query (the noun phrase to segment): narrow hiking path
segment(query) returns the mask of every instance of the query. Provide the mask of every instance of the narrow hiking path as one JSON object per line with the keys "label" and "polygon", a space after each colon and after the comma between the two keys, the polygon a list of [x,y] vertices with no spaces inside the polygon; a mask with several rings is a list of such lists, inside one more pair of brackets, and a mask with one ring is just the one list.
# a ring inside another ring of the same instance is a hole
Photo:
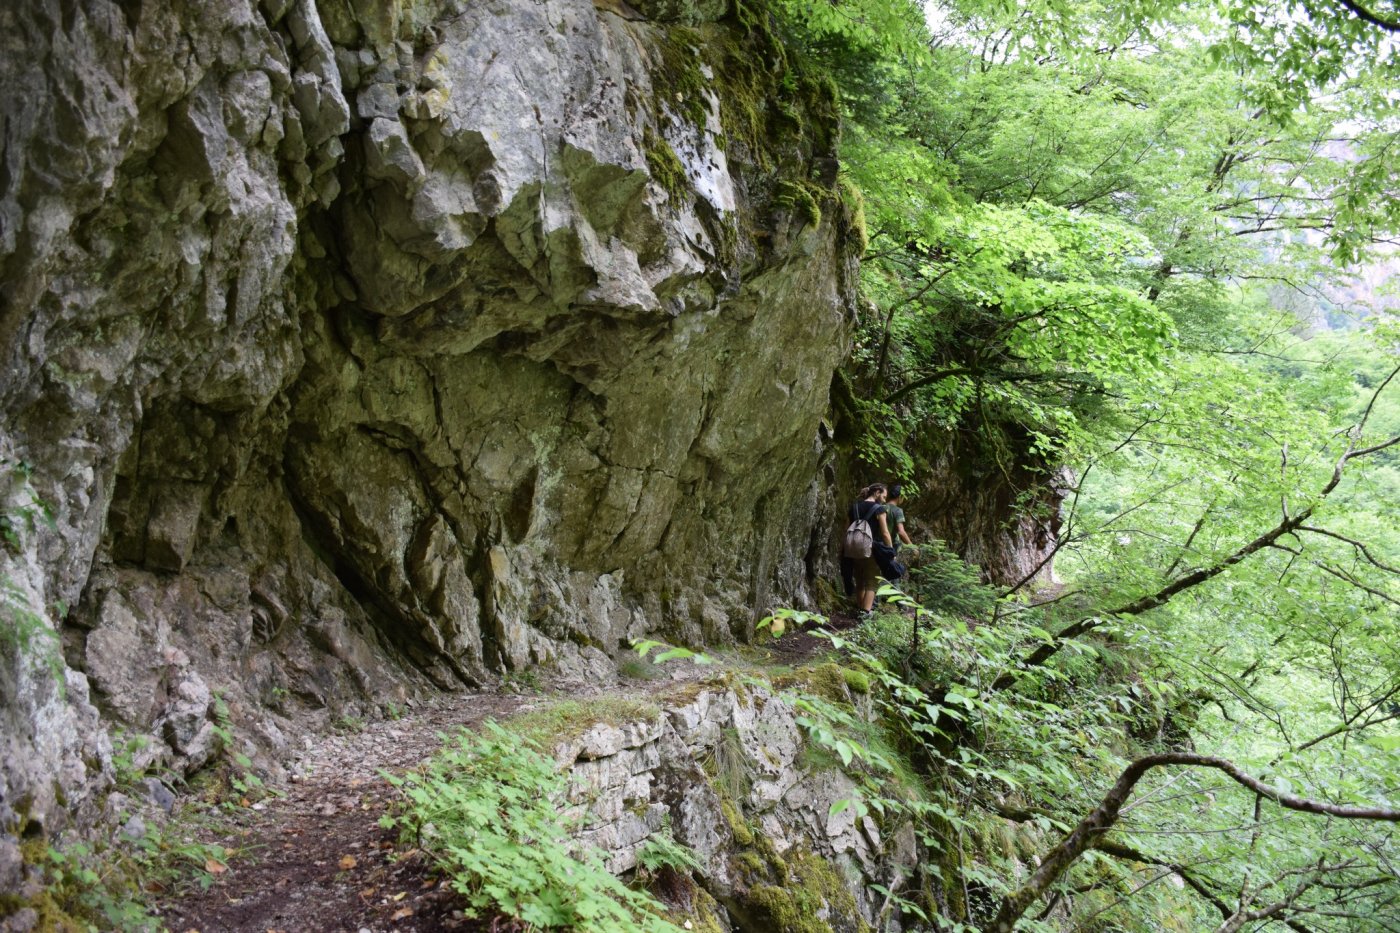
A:
{"label": "narrow hiking path", "polygon": [[[202,841],[221,845],[235,853],[207,890],[185,890],[160,897],[155,905],[171,933],[225,933],[232,930],[271,933],[434,933],[438,931],[512,931],[514,924],[464,919],[453,894],[444,888],[422,855],[377,824],[396,794],[380,772],[400,773],[413,768],[440,748],[440,735],[564,699],[662,693],[685,681],[708,678],[730,666],[722,659],[712,666],[676,665],[654,679],[628,680],[602,691],[575,684],[554,684],[535,694],[484,692],[445,695],[397,719],[374,721],[352,731],[324,735],[289,768],[293,778],[256,805],[234,811],[215,809]],[[803,632],[793,632],[755,653],[755,659],[769,665],[800,666],[830,651],[830,642]],[[829,620],[834,629],[851,628],[855,620],[841,614]],[[210,806],[191,799],[184,807]]]}
{"label": "narrow hiking path", "polygon": [[377,824],[395,794],[379,771],[405,772],[439,748],[439,734],[506,716],[541,698],[508,694],[478,693],[449,695],[398,720],[375,721],[352,733],[326,735],[296,763],[292,780],[256,808],[239,809],[224,832],[207,838],[237,852],[207,890],[180,893],[160,904],[162,919],[173,933],[239,931],[313,933],[324,931],[424,933],[474,928],[455,914],[451,896],[430,875],[426,862]]}

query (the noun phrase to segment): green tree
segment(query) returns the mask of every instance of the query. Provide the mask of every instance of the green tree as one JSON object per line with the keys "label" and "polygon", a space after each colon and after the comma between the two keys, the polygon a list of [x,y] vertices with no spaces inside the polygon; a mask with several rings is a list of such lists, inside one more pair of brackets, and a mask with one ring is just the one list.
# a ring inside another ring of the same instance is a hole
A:
{"label": "green tree", "polygon": [[[935,709],[910,735],[932,770],[957,787],[950,826],[982,809],[1068,836],[1042,848],[1042,874],[1013,884],[1013,866],[963,867],[964,908],[945,903],[945,916],[991,925],[1021,922],[1033,901],[1068,910],[1071,926],[1117,921],[1125,929],[1175,902],[1138,875],[1179,878],[1197,900],[1196,920],[1232,930],[1275,921],[1306,929],[1382,929],[1398,898],[1391,838],[1355,816],[1389,820],[1394,812],[1400,543],[1388,515],[1396,487],[1400,424],[1384,322],[1306,341],[1299,336],[1321,319],[1317,288],[1381,253],[1399,225],[1390,7],[1354,9],[1350,3],[1097,4],[965,2],[941,9],[932,30],[908,4],[784,4],[787,38],[836,77],[848,116],[842,147],[844,172],[865,194],[870,242],[861,273],[866,305],[851,369],[863,455],[874,465],[919,479],[940,455],[977,465],[986,484],[1070,471],[1055,558],[1066,586],[1044,592],[1013,584],[990,619],[941,619],[889,642],[927,639],[938,652],[889,648]],[[1307,802],[1318,819],[1279,819],[1268,802]],[[1148,707],[1158,710],[1156,729],[1136,735]],[[1104,821],[1107,805],[1132,815]]]}

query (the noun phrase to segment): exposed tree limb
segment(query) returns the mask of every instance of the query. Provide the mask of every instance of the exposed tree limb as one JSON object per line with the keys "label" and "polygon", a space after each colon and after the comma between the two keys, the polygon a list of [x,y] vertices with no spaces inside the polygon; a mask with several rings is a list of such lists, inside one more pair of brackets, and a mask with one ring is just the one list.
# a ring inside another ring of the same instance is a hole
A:
{"label": "exposed tree limb", "polygon": [[1220,912],[1222,919],[1228,919],[1232,912],[1231,908],[1190,869],[1177,863],[1165,861],[1124,845],[1101,839],[1094,844],[1095,849],[1116,858],[1123,860],[1155,865],[1170,869],[1188,886],[1199,895],[1210,903]]}
{"label": "exposed tree limb", "polygon": [[[1339,579],[1348,584],[1381,600],[1400,607],[1400,599],[1363,583],[1347,572],[1319,561],[1304,558],[1305,562],[1327,574]],[[1297,558],[1302,558],[1302,550],[1275,543],[1270,546],[1293,555]]]}
{"label": "exposed tree limb", "polygon": [[1018,372],[1002,369],[955,367],[935,371],[911,381],[892,392],[882,400],[887,404],[891,404],[917,390],[955,376],[971,376],[983,381],[996,381],[1012,383],[1043,383],[1084,385],[1088,382],[1078,374],[1071,372]]}
{"label": "exposed tree limb", "polygon": [[[886,315],[883,326],[883,334],[876,372],[876,386],[883,385],[889,357],[889,351],[892,335],[892,327],[893,317],[900,308],[914,303],[922,299],[939,282],[956,268],[956,264],[949,264],[949,266],[926,281],[921,288],[897,302],[892,303]],[[966,259],[971,260],[983,249],[979,246]]]}
{"label": "exposed tree limb", "polygon": [[1342,6],[1364,21],[1383,30],[1393,33],[1400,33],[1400,23],[1377,15],[1353,0],[1338,0]]}
{"label": "exposed tree limb", "polygon": [[1182,765],[1210,768],[1220,771],[1237,783],[1287,809],[1339,818],[1400,823],[1400,810],[1381,807],[1355,807],[1298,797],[1281,791],[1247,774],[1232,762],[1218,757],[1179,752],[1146,756],[1131,763],[1096,807],[1054,847],[1042,859],[1039,867],[1027,882],[1004,898],[996,916],[985,929],[990,933],[1010,933],[1031,904],[1035,903],[1084,852],[1096,846],[1117,821],[1122,807],[1139,781],[1153,768],[1171,765]]}
{"label": "exposed tree limb", "polygon": [[[1101,839],[1093,848],[1117,859],[1156,865],[1171,869],[1183,882],[1205,900],[1212,904],[1224,920],[1228,920],[1235,910],[1223,900],[1212,886],[1219,883],[1198,873],[1194,867],[1166,861],[1119,843]],[[1296,933],[1313,933],[1312,929],[1294,918],[1285,916],[1277,919]],[[1370,887],[1393,883],[1390,878],[1382,877],[1363,882],[1359,887]],[[1325,882],[1318,881],[1316,887],[1335,887]],[[1344,886],[1335,886],[1349,891],[1353,888]]]}
{"label": "exposed tree limb", "polygon": [[1298,530],[1333,538],[1344,542],[1350,545],[1360,553],[1372,566],[1390,573],[1400,575],[1400,567],[1395,567],[1381,561],[1373,556],[1365,544],[1354,539],[1326,529],[1307,525],[1299,525]]}

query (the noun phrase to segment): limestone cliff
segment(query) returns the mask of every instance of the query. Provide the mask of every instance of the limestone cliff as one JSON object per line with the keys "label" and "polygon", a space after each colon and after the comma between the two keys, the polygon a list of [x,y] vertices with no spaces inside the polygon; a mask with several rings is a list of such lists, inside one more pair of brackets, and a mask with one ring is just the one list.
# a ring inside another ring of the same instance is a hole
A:
{"label": "limestone cliff", "polygon": [[0,829],[34,834],[90,807],[110,768],[110,728],[154,738],[144,754],[190,771],[218,752],[225,706],[238,734],[275,753],[296,723],[546,662],[596,677],[624,639],[652,630],[707,642],[741,636],[773,601],[804,601],[815,547],[824,544],[819,427],[834,369],[846,353],[855,280],[849,212],[837,195],[833,91],[789,61],[759,6],[721,0],[589,4],[583,0],[234,0],[183,2],[19,0],[0,9],[0,135],[0,387],[5,637],[0,640]]}

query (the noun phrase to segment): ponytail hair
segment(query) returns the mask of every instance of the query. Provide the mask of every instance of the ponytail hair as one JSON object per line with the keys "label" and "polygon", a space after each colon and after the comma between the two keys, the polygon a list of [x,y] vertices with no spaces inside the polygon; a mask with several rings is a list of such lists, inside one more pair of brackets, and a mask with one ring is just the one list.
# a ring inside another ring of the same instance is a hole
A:
{"label": "ponytail hair", "polygon": [[865,499],[876,493],[888,491],[886,485],[882,483],[874,483],[862,489],[857,498]]}

